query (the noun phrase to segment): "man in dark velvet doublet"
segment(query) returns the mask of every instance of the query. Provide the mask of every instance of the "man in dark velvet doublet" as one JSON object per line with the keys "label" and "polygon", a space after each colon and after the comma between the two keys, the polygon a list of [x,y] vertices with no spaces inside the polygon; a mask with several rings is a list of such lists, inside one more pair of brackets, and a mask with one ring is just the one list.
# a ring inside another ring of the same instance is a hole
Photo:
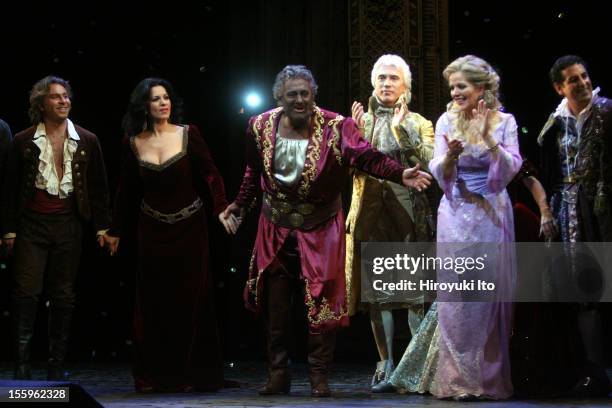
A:
{"label": "man in dark velvet doublet", "polygon": [[30,379],[30,349],[39,298],[44,291],[49,301],[48,323],[49,343],[48,380],[64,380],[67,376],[63,368],[75,300],[74,287],[81,251],[82,224],[89,221],[97,231],[99,240],[109,226],[108,189],[102,153],[98,140],[94,134],[68,120],[71,104],[71,92],[69,84],[61,78],[45,77],[35,84],[30,95],[30,116],[33,126],[17,134],[12,142],[8,157],[2,204],[2,239],[14,256],[12,302],[11,310],[17,362],[15,372],[15,379]]}

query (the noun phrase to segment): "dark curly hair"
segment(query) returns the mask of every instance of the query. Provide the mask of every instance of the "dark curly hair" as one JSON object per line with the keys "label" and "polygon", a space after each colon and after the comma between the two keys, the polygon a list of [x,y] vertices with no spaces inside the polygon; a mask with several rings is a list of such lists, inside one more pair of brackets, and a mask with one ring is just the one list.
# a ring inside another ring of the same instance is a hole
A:
{"label": "dark curly hair", "polygon": [[131,136],[135,135],[143,131],[152,129],[152,122],[148,113],[148,107],[151,89],[156,86],[162,86],[167,92],[171,102],[171,112],[169,121],[174,124],[179,124],[182,120],[182,101],[175,91],[169,81],[159,78],[146,78],[139,83],[132,92],[127,110],[123,118],[122,127],[126,135]]}
{"label": "dark curly hair", "polygon": [[61,85],[65,88],[69,98],[72,99],[73,94],[72,89],[68,81],[56,76],[46,76],[34,84],[30,92],[29,100],[30,106],[28,113],[32,124],[36,125],[43,121],[42,107],[44,98],[49,94],[49,89],[52,84],[57,84]]}
{"label": "dark curly hair", "polygon": [[587,69],[587,65],[583,59],[579,56],[573,55],[566,55],[557,59],[550,70],[550,73],[549,73],[552,84],[561,84],[565,79],[563,76],[562,71],[568,67],[577,64],[583,65],[584,68]]}

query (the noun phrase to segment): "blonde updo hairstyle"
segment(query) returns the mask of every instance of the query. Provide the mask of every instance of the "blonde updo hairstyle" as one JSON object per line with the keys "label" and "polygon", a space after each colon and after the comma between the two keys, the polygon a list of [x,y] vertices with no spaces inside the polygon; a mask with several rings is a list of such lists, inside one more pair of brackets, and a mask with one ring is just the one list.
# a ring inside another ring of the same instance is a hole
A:
{"label": "blonde updo hairstyle", "polygon": [[[499,91],[500,77],[490,64],[481,58],[471,55],[467,55],[458,58],[449,64],[442,73],[448,84],[450,76],[455,73],[461,72],[467,81],[473,85],[479,87],[483,87],[484,91],[482,97],[485,102],[487,108],[493,111],[499,111],[502,106],[499,100]],[[469,123],[467,118],[464,112],[458,112],[453,109],[453,100],[447,106],[448,112],[453,113],[456,120],[456,130],[472,143],[479,141],[481,137],[474,137],[466,134]],[[489,120],[494,121],[498,120],[498,115],[489,115]]]}

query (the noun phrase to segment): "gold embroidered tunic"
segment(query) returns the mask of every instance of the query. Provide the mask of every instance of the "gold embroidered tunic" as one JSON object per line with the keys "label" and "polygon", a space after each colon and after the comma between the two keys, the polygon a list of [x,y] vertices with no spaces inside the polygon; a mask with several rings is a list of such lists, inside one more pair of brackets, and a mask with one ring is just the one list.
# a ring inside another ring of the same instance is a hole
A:
{"label": "gold embroidered tunic", "polygon": [[[265,279],[261,279],[269,265],[273,262],[288,236],[295,231],[300,257],[300,277],[305,283],[305,300],[310,333],[319,333],[348,324],[344,272],[345,251],[344,218],[340,206],[340,192],[349,178],[351,167],[400,183],[404,167],[387,156],[373,149],[363,138],[353,120],[315,107],[303,170],[298,182],[290,185],[281,183],[275,175],[276,130],[282,113],[281,107],[251,118],[247,132],[247,166],[239,194],[235,201],[238,206],[245,208],[263,191],[265,200],[259,220],[258,230],[249,270],[249,278],[244,292],[245,304],[248,309],[259,312],[261,305],[261,295]],[[307,218],[323,211],[326,218],[321,218],[311,225],[307,225]],[[304,221],[293,226],[284,224],[282,220],[287,214],[290,221]],[[264,214],[266,206],[271,214]]]}

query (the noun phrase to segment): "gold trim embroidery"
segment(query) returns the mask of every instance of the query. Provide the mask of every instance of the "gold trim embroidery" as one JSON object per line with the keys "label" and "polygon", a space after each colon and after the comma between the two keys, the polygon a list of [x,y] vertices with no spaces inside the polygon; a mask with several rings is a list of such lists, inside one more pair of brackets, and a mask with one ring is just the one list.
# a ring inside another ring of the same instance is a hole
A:
{"label": "gold trim embroidery", "polygon": [[[247,290],[253,295],[254,299],[255,305],[258,305],[258,299],[257,292],[258,282],[260,274],[259,270],[256,277],[251,279],[248,279],[246,284],[247,286]],[[255,249],[253,249],[252,254],[249,265],[249,276],[252,272],[254,267],[255,255]]]}
{"label": "gold trim embroidery", "polygon": [[255,303],[257,303],[257,284],[258,278],[254,278],[247,280],[248,291],[255,297]]}
{"label": "gold trim embroidery", "polygon": [[337,146],[340,139],[340,134],[338,128],[338,124],[344,119],[342,115],[338,115],[327,124],[332,127],[334,133],[334,137],[330,139],[327,146],[333,149],[337,162],[342,166],[342,154],[341,149]]}
{"label": "gold trim embroidery", "polygon": [[319,325],[325,321],[334,320],[340,320],[344,317],[348,316],[348,313],[345,308],[341,306],[338,314],[332,311],[327,298],[323,297],[322,298],[316,318],[313,318],[312,315],[315,310],[316,306],[314,299],[312,297],[309,286],[309,282],[305,278],[305,289],[307,298],[306,303],[308,310],[308,314],[307,312],[309,322],[314,325]]}
{"label": "gold trim embroidery", "polygon": [[353,232],[351,229],[351,233],[347,233],[345,236],[345,246],[346,244],[345,253],[345,296],[347,307],[347,311],[351,312],[353,301],[352,287],[353,283],[353,279],[352,272],[353,274],[354,250],[354,243]]}
{"label": "gold trim embroidery", "polygon": [[261,137],[259,133],[259,130],[263,116],[263,114],[259,114],[261,115],[258,115],[255,121],[254,120],[253,129],[252,127],[255,136],[255,140],[258,150],[262,151],[261,141]]}
{"label": "gold trim embroidery", "polygon": [[320,146],[322,141],[323,125],[325,120],[323,114],[319,108],[315,106],[314,109],[315,112],[314,117],[314,129],[313,134],[311,137],[311,142],[308,148],[306,163],[304,165],[304,170],[302,174],[302,180],[298,192],[301,200],[305,200],[309,194],[311,182],[317,177],[317,163],[320,159]]}
{"label": "gold trim embroidery", "polygon": [[263,143],[263,158],[264,170],[269,181],[270,186],[272,190],[276,190],[277,186],[271,171],[272,163],[272,151],[273,149],[271,139],[273,126],[275,121],[278,114],[283,108],[275,108],[271,113],[268,119],[265,124],[263,135],[264,138]]}

